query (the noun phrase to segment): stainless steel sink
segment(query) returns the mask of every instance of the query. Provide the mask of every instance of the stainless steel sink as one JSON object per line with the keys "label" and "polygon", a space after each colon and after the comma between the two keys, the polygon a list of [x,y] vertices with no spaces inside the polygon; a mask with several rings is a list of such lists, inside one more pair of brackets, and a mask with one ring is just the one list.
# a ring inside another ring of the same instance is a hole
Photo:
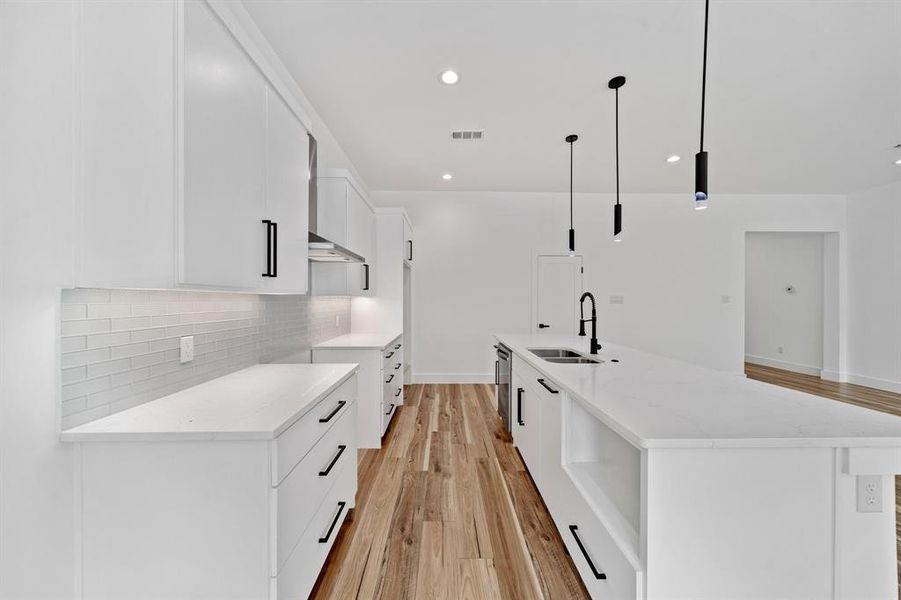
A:
{"label": "stainless steel sink", "polygon": [[576,357],[553,357],[543,358],[548,362],[566,364],[599,364],[605,362],[603,361],[580,356]]}
{"label": "stainless steel sink", "polygon": [[544,359],[555,358],[578,358],[583,356],[579,353],[568,349],[556,348],[531,348],[529,351],[539,357]]}
{"label": "stainless steel sink", "polygon": [[548,362],[563,364],[599,364],[605,361],[603,361],[591,358],[572,350],[560,348],[529,348],[530,352]]}

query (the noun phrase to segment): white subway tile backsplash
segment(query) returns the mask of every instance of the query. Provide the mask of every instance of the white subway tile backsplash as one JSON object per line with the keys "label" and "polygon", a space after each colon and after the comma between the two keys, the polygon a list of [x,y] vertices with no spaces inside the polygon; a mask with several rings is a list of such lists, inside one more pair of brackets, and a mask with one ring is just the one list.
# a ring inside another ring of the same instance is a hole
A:
{"label": "white subway tile backsplash", "polygon": [[[313,344],[350,331],[350,299],[297,296],[272,296],[184,291],[102,290],[77,289],[63,291],[61,311],[62,427],[68,428],[114,413],[249,366],[306,350]],[[182,365],[179,361],[179,338],[185,335],[195,335],[195,361]]]}

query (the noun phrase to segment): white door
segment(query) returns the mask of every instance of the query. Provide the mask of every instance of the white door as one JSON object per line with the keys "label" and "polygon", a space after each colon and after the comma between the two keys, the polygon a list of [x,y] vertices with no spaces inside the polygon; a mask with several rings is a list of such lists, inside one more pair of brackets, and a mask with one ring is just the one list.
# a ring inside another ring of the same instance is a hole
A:
{"label": "white door", "polygon": [[534,280],[534,308],[532,330],[537,333],[568,334],[575,335],[578,331],[579,308],[578,303],[583,290],[582,281],[582,256],[573,256],[538,255]]}

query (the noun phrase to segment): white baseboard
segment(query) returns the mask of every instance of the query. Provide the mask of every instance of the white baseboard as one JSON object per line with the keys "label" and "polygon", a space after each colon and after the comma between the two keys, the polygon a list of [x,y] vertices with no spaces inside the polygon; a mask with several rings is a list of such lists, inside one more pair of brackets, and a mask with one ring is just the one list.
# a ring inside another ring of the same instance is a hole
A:
{"label": "white baseboard", "polygon": [[418,384],[461,384],[466,383],[493,384],[495,381],[493,372],[485,373],[420,373],[414,372],[412,376],[412,382]]}
{"label": "white baseboard", "polygon": [[847,382],[850,383],[891,392],[897,393],[901,393],[901,382],[894,381],[852,374],[848,373],[847,376]]}
{"label": "white baseboard", "polygon": [[808,365],[804,365],[770,358],[752,355],[745,355],[745,361],[754,364],[776,368],[819,377],[821,376],[821,368]]}

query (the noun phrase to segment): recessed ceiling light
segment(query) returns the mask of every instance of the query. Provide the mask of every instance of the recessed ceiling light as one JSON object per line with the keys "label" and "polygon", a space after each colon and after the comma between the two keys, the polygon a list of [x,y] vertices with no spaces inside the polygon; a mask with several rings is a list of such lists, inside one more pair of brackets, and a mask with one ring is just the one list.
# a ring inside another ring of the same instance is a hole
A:
{"label": "recessed ceiling light", "polygon": [[901,165],[901,158],[897,159],[894,163],[894,164],[899,165]]}
{"label": "recessed ceiling light", "polygon": [[448,173],[446,173],[442,175],[442,179],[445,180],[450,180],[453,178],[452,174]]}
{"label": "recessed ceiling light", "polygon": [[666,159],[668,163],[674,163],[679,161],[681,157],[678,155],[671,155]]}
{"label": "recessed ceiling light", "polygon": [[458,73],[453,70],[448,69],[444,71],[440,74],[440,79],[444,84],[449,85],[453,85],[459,82],[460,77]]}

